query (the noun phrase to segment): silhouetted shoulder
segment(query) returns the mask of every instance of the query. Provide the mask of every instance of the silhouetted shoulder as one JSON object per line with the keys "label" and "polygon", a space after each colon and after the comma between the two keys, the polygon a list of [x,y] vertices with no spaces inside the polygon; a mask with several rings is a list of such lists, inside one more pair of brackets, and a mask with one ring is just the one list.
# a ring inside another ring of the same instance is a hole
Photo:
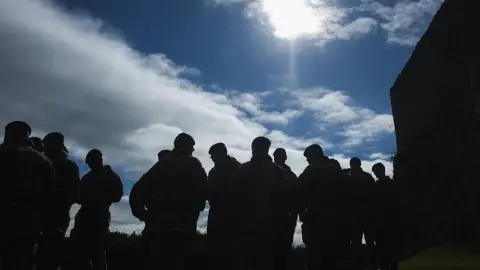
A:
{"label": "silhouetted shoulder", "polygon": [[367,172],[363,172],[364,177],[370,184],[375,183],[375,180],[371,174]]}
{"label": "silhouetted shoulder", "polygon": [[65,164],[64,164],[68,169],[75,170],[79,170],[79,168],[77,164],[75,162],[68,158],[67,157],[64,161]]}
{"label": "silhouetted shoulder", "polygon": [[238,167],[238,166],[242,164],[237,160],[237,159],[233,157],[229,157],[230,161],[233,165]]}
{"label": "silhouetted shoulder", "polygon": [[37,151],[30,147],[20,147],[22,148],[17,148],[17,151],[21,154],[22,158],[25,158],[33,162],[42,163],[53,168],[53,166],[50,160],[43,154]]}
{"label": "silhouetted shoulder", "polygon": [[199,159],[195,157],[191,156],[185,156],[185,160],[190,164],[195,166],[199,166],[203,167]]}
{"label": "silhouetted shoulder", "polygon": [[251,163],[251,161],[247,161],[249,162],[246,162],[242,164],[240,164],[237,168],[238,171],[242,171],[247,170],[252,166]]}

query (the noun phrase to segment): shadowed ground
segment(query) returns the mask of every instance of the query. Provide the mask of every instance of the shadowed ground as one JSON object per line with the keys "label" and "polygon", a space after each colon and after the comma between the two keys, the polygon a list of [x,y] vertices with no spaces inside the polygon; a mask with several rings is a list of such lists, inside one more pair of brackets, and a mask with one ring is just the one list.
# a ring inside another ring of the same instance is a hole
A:
{"label": "shadowed ground", "polygon": [[401,263],[399,269],[402,270],[476,270],[480,269],[480,250],[475,251],[467,249],[448,246],[441,246],[439,247],[435,247],[419,253],[408,260]]}

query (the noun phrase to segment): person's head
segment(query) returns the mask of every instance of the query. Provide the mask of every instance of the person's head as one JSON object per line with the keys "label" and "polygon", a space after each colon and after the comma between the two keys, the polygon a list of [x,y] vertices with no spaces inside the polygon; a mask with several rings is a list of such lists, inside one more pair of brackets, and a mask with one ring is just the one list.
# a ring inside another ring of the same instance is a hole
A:
{"label": "person's head", "polygon": [[227,148],[226,147],[224,143],[216,143],[210,147],[209,152],[211,158],[214,163],[216,164],[225,160],[228,156]]}
{"label": "person's head", "polygon": [[162,150],[157,154],[158,160],[160,160],[164,158],[171,153],[171,150],[168,150],[164,149],[166,150]]}
{"label": "person's head", "polygon": [[252,155],[268,155],[269,149],[271,145],[271,141],[268,138],[262,136],[255,138],[252,142],[251,146],[252,150]]}
{"label": "person's head", "polygon": [[9,143],[22,144],[27,144],[31,133],[31,128],[26,122],[20,121],[13,121],[15,122],[11,122],[5,126],[4,141],[5,142]]}
{"label": "person's head", "polygon": [[342,170],[342,169],[341,165],[338,160],[331,158],[333,159],[329,159],[331,165],[332,164],[336,169],[341,170]]}
{"label": "person's head", "polygon": [[321,146],[317,144],[313,144],[309,146],[304,150],[304,156],[310,165],[317,162],[320,162],[324,160],[324,154],[323,150]]}
{"label": "person's head", "polygon": [[174,143],[174,149],[177,151],[190,155],[194,152],[194,148],[195,142],[192,136],[186,133],[181,133],[175,138]]}
{"label": "person's head", "polygon": [[358,157],[354,157],[350,159],[350,167],[352,170],[356,170],[361,169],[361,165],[362,165],[361,161]]}
{"label": "person's head", "polygon": [[33,148],[39,152],[41,152],[41,154],[44,150],[44,145],[42,141],[43,140],[38,137],[30,137],[30,139],[33,145]]}
{"label": "person's head", "polygon": [[88,152],[85,159],[86,164],[88,165],[90,169],[95,169],[103,167],[103,156],[100,150],[96,149],[93,149]]}
{"label": "person's head", "polygon": [[287,157],[286,150],[282,148],[277,148],[274,152],[273,154],[274,158],[274,162],[277,164],[285,164]]}
{"label": "person's head", "polygon": [[63,134],[62,134],[58,132],[51,132],[44,137],[43,142],[45,149],[46,152],[61,152],[65,151],[64,138]]}
{"label": "person's head", "polygon": [[381,163],[377,163],[373,165],[372,170],[377,178],[381,178],[385,176],[386,175],[385,170],[385,166]]}

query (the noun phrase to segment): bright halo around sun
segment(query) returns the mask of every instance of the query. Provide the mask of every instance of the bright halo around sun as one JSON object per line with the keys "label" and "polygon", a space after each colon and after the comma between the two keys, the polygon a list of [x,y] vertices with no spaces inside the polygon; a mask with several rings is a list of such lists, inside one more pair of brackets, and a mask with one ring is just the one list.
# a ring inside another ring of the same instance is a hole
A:
{"label": "bright halo around sun", "polygon": [[267,15],[269,23],[271,24],[274,30],[274,35],[280,38],[291,40],[293,40],[302,36],[313,36],[322,32],[321,12],[310,5],[309,0],[262,0],[261,5],[262,11]]}

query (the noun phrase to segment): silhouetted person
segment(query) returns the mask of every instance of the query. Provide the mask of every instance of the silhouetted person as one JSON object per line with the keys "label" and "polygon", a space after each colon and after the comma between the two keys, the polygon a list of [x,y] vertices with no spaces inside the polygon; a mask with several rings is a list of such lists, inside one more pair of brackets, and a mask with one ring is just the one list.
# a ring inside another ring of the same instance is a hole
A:
{"label": "silhouetted person", "polygon": [[207,229],[209,256],[209,269],[230,269],[229,265],[231,261],[232,235],[237,232],[233,231],[234,221],[236,210],[232,202],[232,179],[235,172],[240,163],[234,158],[229,156],[225,144],[221,143],[217,143],[210,147],[209,153],[214,164],[208,175],[208,193],[209,209]]}
{"label": "silhouetted person", "polygon": [[235,192],[235,198],[239,214],[237,222],[238,226],[238,235],[236,241],[233,264],[235,269],[247,269],[251,266],[255,269],[269,270],[274,268],[275,256],[274,239],[278,220],[286,207],[287,202],[283,200],[288,189],[288,181],[282,168],[274,163],[268,153],[271,144],[270,140],[264,137],[256,137],[252,143],[252,156],[251,160],[239,166],[235,175],[233,183]]}
{"label": "silhouetted person", "polygon": [[8,124],[5,128],[4,142],[0,146],[0,215],[2,219],[0,223],[0,259],[2,263],[1,270],[32,270],[35,245],[40,235],[41,227],[41,210],[46,204],[46,199],[50,196],[55,180],[55,173],[52,165],[46,157],[32,148],[32,144],[29,138],[31,131],[30,126],[24,122],[16,121]]}
{"label": "silhouetted person", "polygon": [[38,137],[30,137],[30,139],[33,145],[33,148],[39,152],[42,153],[44,152],[44,145],[42,139],[41,139]]}
{"label": "silhouetted person", "polygon": [[42,220],[42,236],[39,244],[37,256],[38,260],[36,269],[43,270],[56,270],[58,266],[63,263],[65,246],[65,234],[70,222],[70,208],[77,199],[79,191],[79,181],[80,183],[79,169],[75,162],[69,159],[67,154],[64,149],[64,136],[60,133],[54,132],[46,135],[43,141],[45,148],[45,154],[52,163],[55,170],[56,180],[53,193],[49,198],[49,204],[43,209]]}
{"label": "silhouetted person", "polygon": [[380,270],[396,270],[398,267],[398,258],[401,246],[401,240],[403,233],[402,226],[400,200],[397,188],[393,180],[385,174],[385,166],[381,163],[376,163],[372,168],[372,170],[378,179],[375,184],[376,190],[376,226],[375,237],[378,254],[378,265]]}
{"label": "silhouetted person", "polygon": [[[352,188],[357,191],[353,194],[355,202],[355,214],[354,225],[352,228],[351,240],[358,256],[358,267],[360,267],[361,255],[363,253],[362,246],[363,246],[362,242],[363,236],[365,239],[367,249],[370,254],[374,251],[375,245],[372,233],[374,229],[374,212],[373,210],[375,206],[375,181],[372,176],[361,168],[361,160],[354,156],[350,161],[350,175],[353,183]],[[370,261],[372,269],[374,266],[372,261]]]}
{"label": "silhouetted person", "polygon": [[339,181],[338,176],[341,171],[337,170],[324,155],[323,150],[318,144],[313,144],[305,149],[304,154],[309,165],[299,177],[300,194],[301,202],[302,235],[309,254],[309,269],[337,269],[341,266],[345,256],[344,252],[348,245],[348,239],[341,236],[342,231],[339,230],[341,211],[339,207],[343,193],[342,186]]}
{"label": "silhouetted person", "polygon": [[191,136],[185,133],[181,133],[175,138],[174,148],[170,154],[156,163],[144,176],[145,186],[145,198],[151,201],[148,208],[148,218],[143,234],[146,246],[145,265],[146,269],[156,269],[160,268],[176,270],[185,268],[189,250],[195,238],[197,221],[200,212],[204,209],[207,195],[207,178],[206,173],[199,160],[192,156],[194,149],[195,141]]}
{"label": "silhouetted person", "polygon": [[157,154],[158,160],[160,160],[165,157],[171,153],[171,150],[162,150]]}
{"label": "silhouetted person", "polygon": [[277,148],[273,154],[275,163],[283,169],[288,181],[288,190],[284,199],[286,203],[286,208],[277,223],[277,231],[275,248],[276,246],[276,262],[275,269],[288,269],[291,257],[293,241],[296,227],[299,208],[298,197],[299,196],[297,178],[296,174],[292,172],[291,168],[286,164],[287,156],[285,149],[281,148]]}
{"label": "silhouetted person", "polygon": [[[144,189],[145,187],[145,178],[143,174],[142,177],[133,185],[129,195],[129,202],[130,206],[133,216],[143,222],[147,221],[147,217],[149,205],[149,200],[143,196],[147,194]],[[171,153],[171,150],[161,150],[157,155],[159,161],[167,156]]]}
{"label": "silhouetted person", "polygon": [[78,269],[89,269],[90,265],[95,270],[105,270],[107,267],[105,257],[105,250],[106,242],[109,230],[110,218],[110,213],[109,209],[112,203],[120,202],[123,194],[123,186],[120,177],[114,172],[110,166],[103,164],[103,160],[102,153],[97,149],[93,149],[87,153],[85,161],[91,170],[82,178],[80,185],[80,195],[78,201],[81,206],[75,218],[75,224],[71,233],[71,237],[73,246],[74,266]]}

